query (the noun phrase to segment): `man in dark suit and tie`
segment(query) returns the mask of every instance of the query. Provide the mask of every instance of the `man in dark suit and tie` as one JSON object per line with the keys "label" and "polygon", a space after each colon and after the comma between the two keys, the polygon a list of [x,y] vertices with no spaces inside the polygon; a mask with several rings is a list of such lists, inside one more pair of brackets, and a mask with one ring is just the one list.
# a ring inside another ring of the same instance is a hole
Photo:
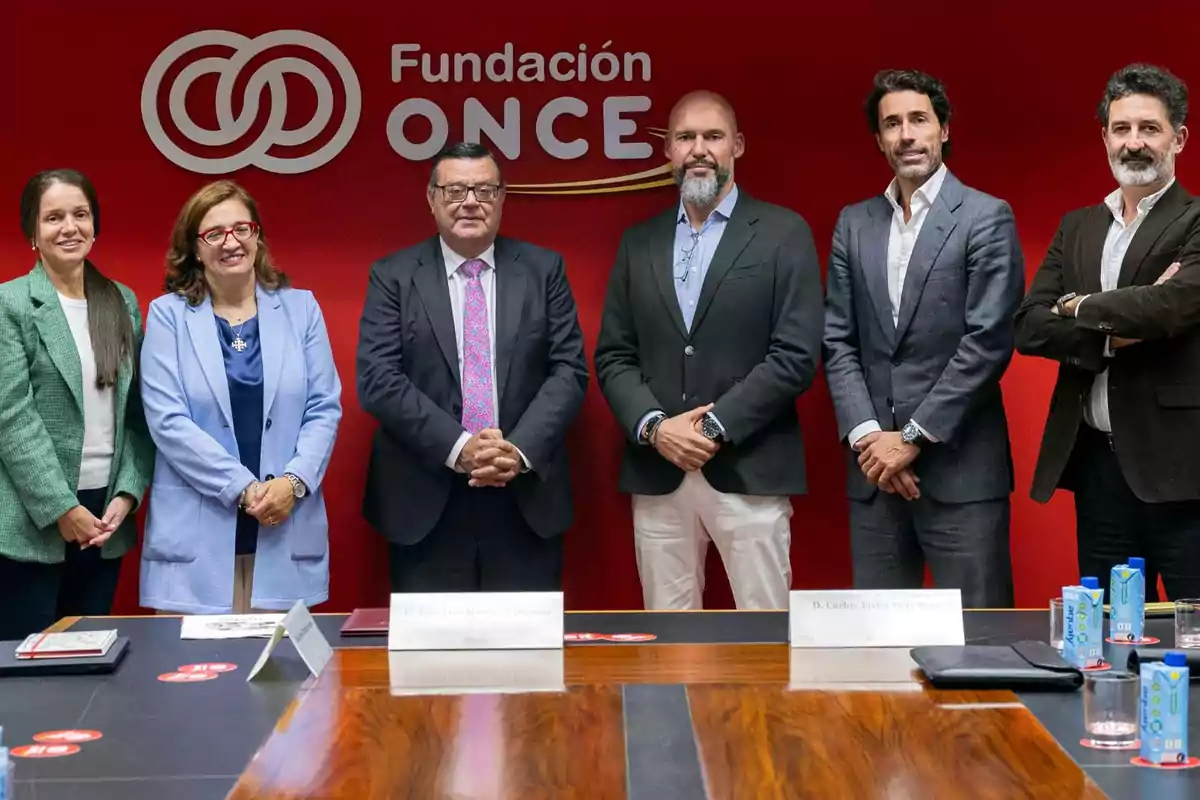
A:
{"label": "man in dark suit and tie", "polygon": [[940,81],[921,72],[894,70],[878,74],[865,106],[870,129],[895,176],[883,194],[844,208],[836,225],[828,269],[824,351],[827,377],[836,412],[839,435],[846,445],[854,586],[863,589],[920,589],[927,564],[937,588],[960,588],[965,607],[1009,607],[1013,601],[1009,530],[1013,475],[1000,381],[1013,352],[1013,316],[1024,290],[1024,264],[1011,209],[1005,202],[963,185],[943,164],[949,150],[950,105]]}
{"label": "man in dark suit and tie", "polygon": [[1059,362],[1058,371],[1032,487],[1033,499],[1046,503],[1059,487],[1073,491],[1077,524],[1077,548],[1079,572],[1106,581],[1111,567],[1137,555],[1146,559],[1147,596],[1155,597],[1160,574],[1169,598],[1200,598],[1200,345],[1200,204],[1175,178],[1175,161],[1187,141],[1188,89],[1177,77],[1157,67],[1134,63],[1109,79],[1099,110],[1110,168],[1118,186],[1102,202],[1065,215],[1016,318],[1017,351]]}
{"label": "man in dark suit and tie", "polygon": [[560,254],[498,235],[505,192],[499,165],[489,151],[478,144],[460,143],[443,150],[434,160],[427,197],[439,234],[372,264],[356,354],[360,405],[381,423],[374,438],[363,509],[365,517],[389,542],[391,585],[394,592],[561,591],[562,535],[572,522],[572,496],[564,438],[583,401],[589,379],[581,332]]}
{"label": "man in dark suit and tie", "polygon": [[628,439],[621,468],[620,489],[633,495],[634,540],[645,605],[649,609],[693,609],[702,607],[705,556],[710,539],[722,557],[738,608],[786,608],[790,581],[790,495],[806,492],[804,455],[795,401],[813,382],[819,360],[821,328],[820,268],[809,225],[795,212],[751,198],[734,184],[734,161],[743,154],[744,140],[729,102],[710,92],[692,92],[679,101],[670,114],[665,149],[682,196],[677,206],[625,232],[610,279],[595,356],[599,385]]}

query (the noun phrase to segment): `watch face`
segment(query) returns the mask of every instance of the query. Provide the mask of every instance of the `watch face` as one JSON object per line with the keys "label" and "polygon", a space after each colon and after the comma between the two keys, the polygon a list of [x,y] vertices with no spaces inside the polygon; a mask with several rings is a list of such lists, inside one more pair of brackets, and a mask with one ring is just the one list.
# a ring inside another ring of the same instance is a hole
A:
{"label": "watch face", "polygon": [[703,435],[710,439],[717,439],[720,435],[720,429],[716,422],[710,418],[705,417],[702,421],[702,431]]}

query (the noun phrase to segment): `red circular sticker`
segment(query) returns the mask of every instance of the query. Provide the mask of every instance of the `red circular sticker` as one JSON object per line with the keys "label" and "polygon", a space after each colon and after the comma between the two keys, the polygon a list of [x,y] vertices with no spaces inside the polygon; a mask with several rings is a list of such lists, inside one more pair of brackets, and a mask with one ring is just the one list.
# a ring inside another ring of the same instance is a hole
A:
{"label": "red circular sticker", "polygon": [[1103,663],[1099,665],[1081,668],[1083,672],[1094,672],[1107,671],[1112,669],[1112,664],[1108,663]]}
{"label": "red circular sticker", "polygon": [[1200,758],[1193,756],[1188,758],[1186,762],[1153,763],[1138,756],[1131,759],[1130,763],[1136,766],[1169,770],[1189,769],[1200,766]]}
{"label": "red circular sticker", "polygon": [[182,683],[199,682],[213,680],[219,677],[218,673],[204,672],[177,672],[164,673],[158,676],[159,681],[171,683]]}
{"label": "red circular sticker", "polygon": [[103,735],[100,731],[92,730],[83,730],[69,729],[43,732],[33,735],[33,740],[40,743],[83,743],[101,739]]}
{"label": "red circular sticker", "polygon": [[582,642],[591,641],[604,641],[604,634],[590,633],[575,632],[573,633],[564,633],[564,641]]}
{"label": "red circular sticker", "polygon": [[187,673],[221,673],[234,671],[239,667],[235,664],[220,662],[214,663],[199,663],[182,665],[178,667],[178,672]]}
{"label": "red circular sticker", "polygon": [[1112,644],[1134,646],[1156,644],[1160,643],[1160,639],[1151,636],[1149,637],[1144,637],[1135,641],[1114,639],[1110,637],[1106,637],[1105,641]]}
{"label": "red circular sticker", "polygon": [[34,744],[32,745],[24,745],[13,748],[9,751],[11,756],[23,758],[51,758],[72,755],[80,752],[81,748],[76,744]]}
{"label": "red circular sticker", "polygon": [[607,637],[610,641],[619,642],[633,642],[652,641],[657,639],[657,635],[645,633],[619,633],[612,634]]}

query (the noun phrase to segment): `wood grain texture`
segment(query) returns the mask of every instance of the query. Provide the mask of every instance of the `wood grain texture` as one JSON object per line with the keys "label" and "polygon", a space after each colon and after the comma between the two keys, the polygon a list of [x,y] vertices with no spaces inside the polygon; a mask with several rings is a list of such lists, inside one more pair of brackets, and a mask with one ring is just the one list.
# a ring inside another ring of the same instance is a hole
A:
{"label": "wood grain texture", "polygon": [[1105,797],[1029,712],[1008,692],[943,692],[939,691],[851,692],[797,691],[761,686],[700,686],[687,689],[709,797],[754,800],[817,798],[824,800],[929,800],[970,798],[974,800],[1066,800],[1101,800]]}
{"label": "wood grain texture", "polygon": [[253,760],[229,796],[229,800],[322,798],[344,800],[487,798],[522,799],[625,798],[624,747],[619,687],[580,687],[561,693],[510,695],[432,696],[391,696],[387,688],[338,687],[322,684],[304,695]]}
{"label": "wood grain texture", "polygon": [[694,731],[680,732],[695,741],[707,788],[707,800],[793,798],[873,800],[934,800],[938,798],[1100,800],[1104,795],[1010,692],[943,692],[913,684],[897,691],[788,690],[790,649],[785,645],[622,645],[567,647],[563,653],[565,691],[550,693],[392,696],[386,650],[339,650],[322,676],[299,694],[231,793],[231,800],[442,798],[626,798],[627,778],[621,683],[686,684]]}

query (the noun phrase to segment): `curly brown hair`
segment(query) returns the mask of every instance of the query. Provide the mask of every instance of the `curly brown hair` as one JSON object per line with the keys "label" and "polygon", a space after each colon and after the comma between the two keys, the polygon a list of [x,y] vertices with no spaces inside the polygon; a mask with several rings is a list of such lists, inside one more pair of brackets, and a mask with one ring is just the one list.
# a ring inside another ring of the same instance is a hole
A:
{"label": "curly brown hair", "polygon": [[191,196],[180,211],[171,236],[170,245],[166,258],[166,277],[164,287],[166,292],[182,294],[193,307],[203,302],[209,291],[204,275],[204,266],[196,254],[200,224],[204,217],[213,207],[230,200],[237,200],[243,203],[250,212],[251,220],[259,226],[258,243],[254,266],[258,283],[271,290],[291,285],[288,277],[272,263],[263,225],[254,199],[243,187],[231,180],[220,180],[205,185]]}

